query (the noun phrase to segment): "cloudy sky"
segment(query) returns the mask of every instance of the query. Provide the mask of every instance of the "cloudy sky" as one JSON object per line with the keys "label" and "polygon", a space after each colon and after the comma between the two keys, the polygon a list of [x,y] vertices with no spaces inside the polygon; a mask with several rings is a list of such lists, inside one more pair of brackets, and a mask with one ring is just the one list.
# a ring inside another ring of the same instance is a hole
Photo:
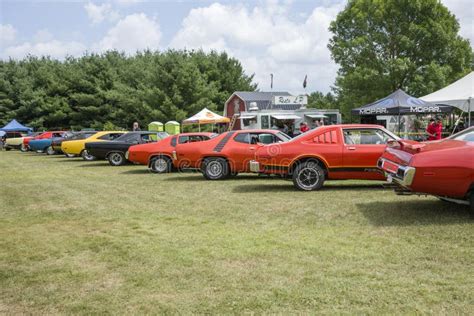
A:
{"label": "cloudy sky", "polygon": [[[0,0],[0,59],[21,58],[27,55],[47,55],[60,59],[67,55],[80,56],[85,52],[99,52],[111,49],[117,49],[131,54],[141,49],[194,48],[224,50],[241,61],[248,74],[255,74],[255,80],[261,90],[269,90],[270,73],[274,73],[274,90],[287,90],[294,93],[302,92],[303,76],[308,75],[308,91],[319,91],[328,92],[334,81],[337,67],[331,60],[327,45],[329,37],[328,26],[345,4],[343,0],[230,1],[184,0],[179,1],[165,0],[144,1],[132,0],[80,1]],[[461,35],[474,41],[474,5],[472,0],[442,0],[458,18],[461,25]]]}

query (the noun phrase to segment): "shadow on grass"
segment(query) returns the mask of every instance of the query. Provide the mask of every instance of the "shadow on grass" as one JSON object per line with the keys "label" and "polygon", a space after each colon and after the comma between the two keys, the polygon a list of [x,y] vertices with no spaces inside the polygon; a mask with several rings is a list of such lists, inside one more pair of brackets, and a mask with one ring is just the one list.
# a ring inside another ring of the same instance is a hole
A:
{"label": "shadow on grass", "polygon": [[442,225],[474,222],[469,216],[469,207],[439,200],[424,200],[421,196],[419,200],[384,202],[370,202],[357,204],[357,207],[364,216],[375,226],[401,226],[424,225]]}
{"label": "shadow on grass", "polygon": [[[292,191],[299,192],[292,184],[291,180],[283,181],[284,179],[276,177],[270,178],[260,177],[263,179],[271,179],[280,180],[279,184],[271,184],[255,185],[251,184],[238,186],[234,188],[233,192],[238,193],[244,193],[267,192],[285,192]],[[386,190],[381,184],[357,184],[347,185],[329,184],[325,184],[320,191],[312,192],[316,195],[318,192],[331,191],[361,191]],[[309,191],[308,194],[312,194]]]}
{"label": "shadow on grass", "polygon": [[154,174],[146,168],[142,168],[144,169],[139,169],[129,170],[121,172],[121,174]]}
{"label": "shadow on grass", "polygon": [[[197,181],[201,181],[205,180],[201,172],[197,170],[186,170],[188,171],[175,172],[176,176],[172,177],[168,177],[163,180],[165,181],[191,181],[189,182]],[[235,181],[254,180],[262,180],[277,179],[281,180],[281,177],[273,177],[261,176],[249,174],[238,175],[225,180],[216,180],[216,182],[223,183],[231,182]]]}
{"label": "shadow on grass", "polygon": [[104,161],[91,162],[83,161],[84,163],[78,166],[83,167],[106,167],[110,166],[108,162]]}

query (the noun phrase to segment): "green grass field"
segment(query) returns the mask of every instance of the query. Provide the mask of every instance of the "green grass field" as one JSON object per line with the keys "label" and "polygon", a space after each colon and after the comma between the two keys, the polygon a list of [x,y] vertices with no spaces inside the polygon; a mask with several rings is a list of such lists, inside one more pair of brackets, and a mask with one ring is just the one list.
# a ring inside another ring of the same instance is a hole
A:
{"label": "green grass field", "polygon": [[474,222],[470,220],[467,207],[449,204],[430,197],[401,197],[382,187],[380,182],[328,182],[320,192],[299,192],[294,190],[291,182],[279,179],[246,175],[222,182],[205,181],[199,173],[158,175],[149,173],[144,166],[110,167],[107,162],[86,162],[76,159],[10,151],[0,153],[0,314],[37,313],[119,314],[142,313],[284,313],[295,312],[314,313],[381,314],[395,313],[474,314]]}

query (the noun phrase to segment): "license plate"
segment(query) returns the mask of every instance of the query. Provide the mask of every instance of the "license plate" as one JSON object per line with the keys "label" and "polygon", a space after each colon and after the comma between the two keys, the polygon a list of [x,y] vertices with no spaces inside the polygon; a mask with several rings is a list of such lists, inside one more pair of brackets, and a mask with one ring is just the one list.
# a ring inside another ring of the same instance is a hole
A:
{"label": "license plate", "polygon": [[387,171],[393,173],[397,173],[399,166],[395,164],[385,160],[383,163],[382,168]]}

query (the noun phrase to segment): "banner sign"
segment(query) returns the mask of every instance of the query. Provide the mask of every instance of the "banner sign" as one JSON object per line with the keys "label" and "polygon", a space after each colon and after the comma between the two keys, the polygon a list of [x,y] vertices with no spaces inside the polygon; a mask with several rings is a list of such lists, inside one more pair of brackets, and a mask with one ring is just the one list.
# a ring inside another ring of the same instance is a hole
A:
{"label": "banner sign", "polygon": [[273,104],[277,105],[290,104],[302,104],[306,105],[308,104],[308,100],[307,95],[299,95],[297,96],[274,96],[273,99]]}

